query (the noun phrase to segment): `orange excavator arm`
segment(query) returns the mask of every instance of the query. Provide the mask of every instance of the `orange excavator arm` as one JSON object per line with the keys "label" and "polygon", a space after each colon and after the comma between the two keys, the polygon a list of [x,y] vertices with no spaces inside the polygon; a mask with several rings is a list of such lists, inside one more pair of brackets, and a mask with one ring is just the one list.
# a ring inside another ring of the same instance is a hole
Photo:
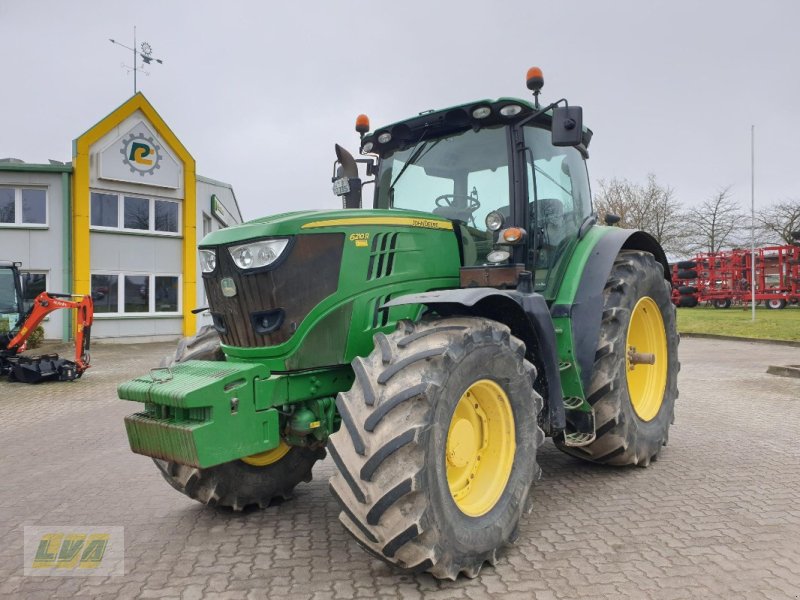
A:
{"label": "orange excavator arm", "polygon": [[[15,354],[22,351],[26,340],[47,315],[56,310],[63,309],[75,309],[77,313],[77,325],[75,337],[75,365],[78,377],[90,366],[90,357],[89,353],[91,332],[91,327],[93,320],[93,301],[90,295],[80,296],[42,292],[35,299],[32,307],[20,329],[7,345],[6,352]],[[75,301],[71,298],[81,298]]]}

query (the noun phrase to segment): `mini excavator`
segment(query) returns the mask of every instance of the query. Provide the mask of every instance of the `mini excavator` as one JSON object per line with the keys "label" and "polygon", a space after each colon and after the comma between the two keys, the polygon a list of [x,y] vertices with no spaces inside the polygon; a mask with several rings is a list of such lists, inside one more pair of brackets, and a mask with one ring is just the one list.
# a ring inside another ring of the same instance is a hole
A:
{"label": "mini excavator", "polygon": [[[36,297],[28,310],[24,311],[19,262],[0,261],[0,318],[9,324],[8,331],[0,334],[0,376],[7,375],[11,381],[19,381],[25,383],[37,383],[48,380],[71,381],[81,377],[90,364],[90,336],[93,317],[93,302],[91,296],[42,292]],[[58,309],[75,309],[77,313],[77,325],[75,335],[75,360],[69,360],[53,353],[34,356],[21,355],[26,350],[28,338],[47,315]]]}

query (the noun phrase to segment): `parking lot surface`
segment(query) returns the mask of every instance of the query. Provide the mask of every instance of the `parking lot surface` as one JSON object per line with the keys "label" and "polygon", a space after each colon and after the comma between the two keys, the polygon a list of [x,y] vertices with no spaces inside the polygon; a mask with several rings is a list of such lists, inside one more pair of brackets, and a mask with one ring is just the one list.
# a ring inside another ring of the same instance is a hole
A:
{"label": "parking lot surface", "polygon": [[[535,509],[522,523],[518,542],[503,552],[496,567],[485,566],[478,578],[439,583],[427,575],[400,574],[363,552],[343,530],[326,484],[334,468],[330,458],[316,466],[312,483],[299,485],[294,499],[261,511],[238,513],[207,508],[179,494],[165,483],[150,460],[129,452],[122,418],[140,406],[116,399],[116,384],[154,367],[172,344],[95,345],[92,368],[77,382],[28,386],[0,381],[0,598],[342,598],[525,598],[552,599],[602,598],[665,599],[698,598],[797,599],[800,592],[800,380],[766,374],[767,365],[800,363],[800,347],[686,338],[681,343],[680,395],[668,446],[649,468],[609,468],[584,463],[560,453],[548,441],[539,457],[544,476],[534,489]],[[124,526],[125,575],[111,577],[28,577],[23,575],[23,526]]]}

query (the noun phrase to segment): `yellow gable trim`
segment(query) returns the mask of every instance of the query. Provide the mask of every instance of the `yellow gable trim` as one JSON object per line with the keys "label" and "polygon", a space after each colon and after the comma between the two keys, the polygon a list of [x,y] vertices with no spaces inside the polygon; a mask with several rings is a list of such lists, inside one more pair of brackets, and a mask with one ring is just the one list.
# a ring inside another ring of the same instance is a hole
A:
{"label": "yellow gable trim", "polygon": [[196,173],[195,160],[142,93],[137,93],[75,140],[73,162],[73,203],[72,232],[73,294],[90,294],[90,190],[89,154],[91,146],[138,110],[142,112],[154,129],[183,164],[184,171],[183,230],[183,335],[194,335],[196,316],[190,312],[196,305]]}

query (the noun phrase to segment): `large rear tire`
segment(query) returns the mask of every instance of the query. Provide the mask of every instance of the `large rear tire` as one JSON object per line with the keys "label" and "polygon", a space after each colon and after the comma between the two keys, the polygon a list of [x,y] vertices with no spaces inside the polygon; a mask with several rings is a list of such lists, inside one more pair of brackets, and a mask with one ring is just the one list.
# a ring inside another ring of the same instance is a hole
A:
{"label": "large rear tire", "polygon": [[[204,469],[197,468],[159,459],[153,459],[164,479],[175,489],[193,499],[209,506],[228,507],[238,512],[250,506],[267,507],[274,499],[290,499],[293,490],[300,482],[310,482],[313,464],[325,457],[325,450],[321,448],[313,449],[289,446],[282,442],[280,446],[271,451]],[[165,357],[161,363],[161,367],[170,367],[189,360],[206,360],[225,361],[218,334],[212,326],[205,326],[194,336],[183,338],[179,343],[174,354]]]}
{"label": "large rear tire", "polygon": [[[590,384],[587,391],[588,401],[595,410],[596,440],[585,447],[571,447],[564,445],[563,440],[556,439],[556,445],[565,453],[600,464],[648,466],[656,458],[668,439],[668,430],[674,419],[674,404],[678,395],[677,378],[679,367],[677,351],[679,339],[675,323],[675,309],[670,300],[670,284],[664,280],[662,267],[649,252],[623,250],[617,257],[604,290],[604,305],[601,330]],[[653,354],[655,364],[644,364],[630,358],[632,347],[638,355]]]}
{"label": "large rear tire", "polygon": [[427,571],[437,578],[456,579],[460,572],[474,578],[486,560],[494,564],[498,549],[514,539],[521,516],[531,508],[529,494],[532,483],[540,474],[535,455],[545,436],[536,422],[543,400],[532,388],[536,370],[525,358],[525,346],[503,325],[483,318],[455,317],[412,324],[403,320],[392,335],[376,334],[374,351],[365,359],[356,358],[353,363],[356,380],[350,392],[338,394],[337,403],[343,426],[330,438],[329,449],[339,471],[331,480],[331,490],[341,507],[340,520],[363,548],[389,564],[412,572]]}

